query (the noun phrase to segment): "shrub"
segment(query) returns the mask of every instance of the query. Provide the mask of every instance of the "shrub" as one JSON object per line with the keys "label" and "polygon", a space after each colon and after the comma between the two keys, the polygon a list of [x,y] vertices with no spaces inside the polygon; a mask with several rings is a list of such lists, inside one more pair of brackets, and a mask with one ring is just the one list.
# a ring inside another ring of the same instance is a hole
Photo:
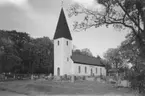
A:
{"label": "shrub", "polygon": [[126,77],[124,78],[127,78],[130,82],[130,84],[131,88],[136,90],[140,93],[145,92],[144,88],[145,90],[145,70],[141,71],[130,70],[129,72],[128,70]]}

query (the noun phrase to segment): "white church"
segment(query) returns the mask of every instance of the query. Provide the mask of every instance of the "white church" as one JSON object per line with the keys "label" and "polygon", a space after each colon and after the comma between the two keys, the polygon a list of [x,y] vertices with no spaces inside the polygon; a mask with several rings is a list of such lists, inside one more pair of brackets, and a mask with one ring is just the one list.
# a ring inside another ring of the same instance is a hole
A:
{"label": "white church", "polygon": [[90,76],[92,75],[97,76],[102,75],[106,76],[106,70],[104,65],[101,61],[100,58],[91,57],[83,55],[75,54],[73,53],[72,48],[72,38],[67,22],[64,12],[63,8],[62,7],[60,14],[58,22],[54,36],[54,69],[54,76],[62,76],[66,74],[66,75],[83,76]]}

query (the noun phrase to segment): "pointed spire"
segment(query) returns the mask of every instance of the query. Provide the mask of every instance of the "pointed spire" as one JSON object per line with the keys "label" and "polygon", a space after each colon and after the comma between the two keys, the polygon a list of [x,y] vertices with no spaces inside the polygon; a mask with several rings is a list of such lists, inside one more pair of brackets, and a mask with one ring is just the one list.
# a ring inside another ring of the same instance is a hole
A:
{"label": "pointed spire", "polygon": [[62,37],[67,39],[72,40],[72,39],[69,28],[67,22],[64,12],[63,8],[62,7],[60,14],[58,22],[56,29],[56,31],[53,39],[55,39],[62,38]]}

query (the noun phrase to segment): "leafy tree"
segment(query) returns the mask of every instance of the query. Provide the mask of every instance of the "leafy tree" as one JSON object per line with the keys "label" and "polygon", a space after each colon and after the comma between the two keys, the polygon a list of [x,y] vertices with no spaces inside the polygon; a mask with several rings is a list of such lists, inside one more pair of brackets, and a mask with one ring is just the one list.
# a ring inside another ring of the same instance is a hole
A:
{"label": "leafy tree", "polygon": [[77,48],[74,44],[72,50],[73,51],[75,51]]}
{"label": "leafy tree", "polygon": [[138,48],[136,44],[137,43],[132,42],[131,43],[132,39],[128,38],[124,41],[123,41],[119,48],[120,56],[124,60],[128,63],[130,63],[134,66],[130,67],[132,68],[130,69],[125,70],[125,78],[129,80],[131,82],[131,86],[134,90],[135,89],[139,91],[139,93],[144,92],[143,88],[144,89],[145,88],[144,84],[145,78],[144,79],[145,73],[144,75],[145,69],[144,61],[141,57],[140,59]]}
{"label": "leafy tree", "polygon": [[82,54],[81,51],[82,50],[77,49],[72,52],[75,54]]}
{"label": "leafy tree", "polygon": [[2,67],[1,65],[3,72],[12,72],[16,73],[14,72],[19,71],[18,69],[14,69],[14,67],[18,66],[16,67],[20,66],[21,59],[18,57],[11,54],[3,54],[0,59],[0,60],[2,64]]}
{"label": "leafy tree", "polygon": [[105,64],[106,71],[106,75],[108,75],[109,71],[109,69],[113,68],[112,67],[110,62],[105,59],[101,59],[101,61],[104,65]]}
{"label": "leafy tree", "polygon": [[37,61],[35,63],[37,62],[40,68],[48,70],[47,71],[48,73],[48,71],[52,73],[53,72],[52,68],[53,70],[53,44],[51,40],[47,37],[42,37],[44,38],[39,38],[35,39],[32,41],[35,45],[36,47],[35,51],[38,56],[36,56],[40,59],[37,59]]}
{"label": "leafy tree", "polygon": [[109,62],[112,64],[112,68],[120,68],[121,67],[123,62],[122,59],[123,58],[120,58],[119,50],[116,48],[117,49],[113,48],[115,49],[111,48],[110,49],[109,48],[105,54],[104,53],[104,58]]}
{"label": "leafy tree", "polygon": [[108,49],[106,53],[105,52],[104,57],[109,64],[111,64],[111,68],[115,69],[114,72],[116,72],[115,77],[118,81],[119,77],[118,79],[120,71],[120,69],[124,68],[123,67],[123,64],[124,62],[120,55],[119,48],[111,48],[109,49]]}
{"label": "leafy tree", "polygon": [[109,25],[113,25],[116,28],[121,30],[124,29],[129,29],[130,31],[130,36],[135,42],[138,46],[141,58],[142,57],[144,57],[144,54],[142,54],[145,50],[144,46],[145,32],[145,10],[144,12],[145,6],[145,1],[143,0],[96,0],[97,4],[98,3],[95,7],[99,5],[98,4],[103,7],[102,8],[103,11],[95,10],[90,9],[85,7],[78,4],[75,4],[71,6],[70,7],[68,10],[69,11],[69,15],[70,17],[74,15],[76,16],[80,14],[84,14],[81,16],[85,15],[84,18],[84,20],[79,22],[76,21],[74,24],[74,29],[85,30],[94,26],[95,28],[99,27],[103,25],[105,25],[108,27]]}
{"label": "leafy tree", "polygon": [[23,61],[25,73],[27,71],[30,73],[52,73],[53,71],[53,44],[51,40],[47,37],[42,37],[44,38],[40,38],[32,39],[29,43],[25,43],[24,46],[22,54]]}
{"label": "leafy tree", "polygon": [[79,49],[77,49],[73,50],[73,53],[76,54],[88,56],[93,56],[91,52],[88,48],[85,48],[81,50]]}
{"label": "leafy tree", "polygon": [[12,35],[11,37],[10,33],[12,31],[8,31],[0,30],[0,40],[1,46],[0,44],[1,52],[0,60],[1,62],[1,66],[2,72],[16,72],[16,69],[14,67],[18,66],[16,67],[20,66],[20,62],[22,61],[20,57],[19,56],[18,52],[15,47],[15,42],[11,39]]}
{"label": "leafy tree", "polygon": [[39,38],[34,39],[29,36],[29,34],[22,32],[18,32],[14,30],[10,31],[0,30],[0,66],[1,64],[0,68],[3,69],[3,72],[15,72],[32,73],[36,72],[39,73],[41,71],[41,74],[42,73],[48,73],[53,72],[53,44],[51,40],[47,37]]}
{"label": "leafy tree", "polygon": [[91,49],[85,48],[81,50],[81,52],[83,55],[92,56],[93,56],[93,55],[90,50]]}
{"label": "leafy tree", "polygon": [[142,59],[139,57],[139,53],[138,48],[136,44],[131,42],[129,39],[127,39],[121,43],[120,48],[119,46],[120,57],[129,63],[134,64],[132,65],[136,65],[140,62],[141,64],[140,60]]}

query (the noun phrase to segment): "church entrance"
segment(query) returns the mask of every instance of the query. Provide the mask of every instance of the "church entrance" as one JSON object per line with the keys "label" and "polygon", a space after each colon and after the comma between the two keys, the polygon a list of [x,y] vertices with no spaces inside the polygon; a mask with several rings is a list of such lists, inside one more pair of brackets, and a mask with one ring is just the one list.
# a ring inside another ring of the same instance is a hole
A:
{"label": "church entrance", "polygon": [[60,76],[60,68],[58,66],[57,71],[57,76]]}

